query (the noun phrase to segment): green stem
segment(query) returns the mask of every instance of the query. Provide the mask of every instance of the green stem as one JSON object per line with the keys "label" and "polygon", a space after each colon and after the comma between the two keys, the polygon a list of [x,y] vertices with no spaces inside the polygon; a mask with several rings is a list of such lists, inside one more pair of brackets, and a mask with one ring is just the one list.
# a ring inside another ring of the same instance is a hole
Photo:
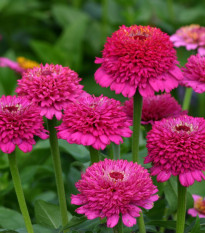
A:
{"label": "green stem", "polygon": [[176,232],[177,233],[184,233],[185,218],[186,212],[186,192],[187,188],[181,185],[180,180],[179,182],[179,177],[178,179],[178,202],[177,215]]}
{"label": "green stem", "polygon": [[120,215],[119,221],[117,225],[117,226],[114,227],[113,230],[114,233],[123,233],[123,227],[122,218]]}
{"label": "green stem", "polygon": [[190,103],[192,95],[192,88],[186,88],[184,99],[182,108],[184,109],[182,110],[189,110]]}
{"label": "green stem", "polygon": [[[140,128],[141,122],[142,104],[142,97],[137,89],[136,92],[133,98],[133,126],[132,145],[132,156],[133,162],[139,162],[139,144]],[[138,219],[139,232],[142,233],[146,233],[144,221],[143,217],[143,213],[141,213],[139,218]]]}
{"label": "green stem", "polygon": [[174,12],[173,1],[171,0],[167,0],[167,6],[169,15],[172,23],[174,22],[175,18]]}
{"label": "green stem", "polygon": [[51,151],[53,162],[55,174],[56,183],[57,187],[58,196],[60,207],[61,216],[62,224],[63,227],[67,225],[68,223],[67,205],[66,202],[64,184],[62,174],[62,169],[61,165],[60,154],[59,149],[57,136],[55,127],[57,123],[57,121],[55,117],[54,116],[52,120],[47,119],[48,128],[50,135],[49,139],[50,143]]}
{"label": "green stem", "polygon": [[137,89],[136,92],[133,98],[133,127],[132,144],[132,156],[133,162],[139,162],[138,153],[139,155],[139,144],[140,128],[141,122],[142,104],[142,97],[138,91]]}
{"label": "green stem", "polygon": [[90,156],[91,160],[91,164],[96,163],[94,162],[99,162],[99,151],[95,149],[91,146],[89,146]]}
{"label": "green stem", "polygon": [[17,165],[15,152],[12,152],[14,153],[8,155],[9,164],[12,177],[15,190],[20,208],[21,212],[23,216],[26,227],[28,233],[34,233],[31,221],[27,207],[23,191],[22,187],[19,173]]}
{"label": "green stem", "polygon": [[120,159],[120,144],[118,145],[114,143],[112,143],[113,153],[113,159],[115,160]]}

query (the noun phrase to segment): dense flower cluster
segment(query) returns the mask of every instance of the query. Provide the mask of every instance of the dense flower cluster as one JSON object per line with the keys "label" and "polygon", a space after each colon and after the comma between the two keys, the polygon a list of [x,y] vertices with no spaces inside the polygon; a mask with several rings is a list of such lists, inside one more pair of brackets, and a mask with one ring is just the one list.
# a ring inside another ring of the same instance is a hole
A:
{"label": "dense flower cluster", "polygon": [[205,170],[205,143],[204,145],[205,137],[205,118],[196,118],[189,116],[184,115],[176,118],[164,119],[155,123],[152,128],[147,135],[147,141],[148,155],[145,159],[144,163],[148,163],[152,162],[151,175],[157,175],[157,179],[159,182],[163,182],[169,179],[171,175],[179,176],[180,183],[184,186],[189,186],[193,184],[195,180],[200,181],[205,178],[205,176],[202,171]]}
{"label": "dense flower cluster", "polygon": [[199,218],[205,218],[205,199],[203,199],[203,197],[194,194],[193,196],[192,194],[192,196],[194,200],[194,208],[190,208],[188,211],[188,215],[189,214],[194,217],[197,217],[198,214]]}
{"label": "dense flower cluster", "polygon": [[205,27],[200,26],[200,25],[193,24],[191,25],[182,27],[176,31],[176,33],[171,36],[170,39],[174,44],[175,47],[179,47],[182,46],[186,47],[187,50],[197,49],[198,47],[198,53],[201,55],[205,55]]}
{"label": "dense flower cluster", "polygon": [[82,145],[95,147],[93,148],[98,149],[105,149],[106,146],[112,142],[118,144],[123,142],[122,137],[131,137],[132,132],[128,127],[132,124],[127,118],[119,101],[102,96],[98,97],[90,96],[85,96],[74,102],[68,105],[64,112],[62,124],[58,128],[58,137],[66,140],[70,143],[82,144]]}
{"label": "dense flower cluster", "polygon": [[[143,98],[142,115],[141,120],[141,124],[152,124],[156,121],[158,121],[164,118],[173,117],[179,116],[187,113],[187,111],[182,111],[181,107],[176,100],[176,99],[169,94],[161,94],[163,95],[158,95],[150,97],[147,97]],[[133,98],[132,98],[124,102],[124,110],[126,113],[129,119],[132,120],[133,118]]]}
{"label": "dense flower cluster", "polygon": [[82,92],[83,86],[79,84],[80,80],[77,73],[67,67],[63,67],[60,65],[46,64],[45,66],[41,65],[40,67],[35,67],[24,72],[21,80],[18,80],[18,86],[16,90],[19,96],[25,96],[31,101],[32,101],[40,107],[41,111],[41,115],[47,117],[48,119],[52,119],[54,114],[59,121],[62,117],[62,109],[64,109],[70,101],[72,101],[79,97]]}
{"label": "dense flower cluster", "polygon": [[43,139],[48,139],[47,131],[43,128],[43,120],[40,114],[40,110],[35,106],[30,103],[26,98],[13,96],[2,96],[0,100],[0,149],[5,153],[10,153],[14,151],[16,145],[24,152],[28,152],[32,150],[32,147],[35,143],[34,136],[38,136]]}
{"label": "dense flower cluster", "polygon": [[182,80],[182,84],[188,87],[192,87],[195,92],[201,93],[205,92],[205,57],[198,55],[192,55],[188,60],[188,61],[183,69],[184,75],[184,79]]}
{"label": "dense flower cluster", "polygon": [[77,205],[83,205],[76,210],[77,213],[86,215],[88,219],[93,219],[98,217],[102,218],[107,217],[107,226],[112,228],[118,223],[120,214],[121,214],[124,225],[131,227],[137,222],[135,218],[140,216],[141,208],[150,209],[153,207],[153,202],[158,199],[158,195],[154,194],[159,190],[153,184],[150,176],[146,169],[136,163],[120,160],[115,161],[106,159],[94,164],[86,169],[86,173],[82,174],[82,178],[75,184],[80,193],[71,197],[71,203]]}
{"label": "dense flower cluster", "polygon": [[110,86],[111,90],[114,90],[117,94],[121,93],[126,97],[132,97],[135,93],[137,88],[142,96],[153,96],[155,91],[164,91],[169,92],[178,86],[178,81],[182,79],[181,70],[175,65],[178,63],[176,59],[176,52],[167,34],[156,28],[148,26],[139,26],[136,25],[128,27],[122,25],[119,30],[113,33],[111,38],[108,38],[104,48],[102,58],[96,58],[96,63],[102,64],[95,74],[95,81],[104,87]]}

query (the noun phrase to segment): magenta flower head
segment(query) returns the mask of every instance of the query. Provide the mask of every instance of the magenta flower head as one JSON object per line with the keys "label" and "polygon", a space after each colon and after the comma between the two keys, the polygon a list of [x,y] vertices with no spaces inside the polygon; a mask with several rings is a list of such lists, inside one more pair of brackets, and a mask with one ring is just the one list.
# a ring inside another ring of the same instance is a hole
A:
{"label": "magenta flower head", "polygon": [[193,217],[197,217],[198,214],[199,218],[205,218],[205,199],[202,199],[204,198],[198,195],[192,195],[192,196],[194,200],[194,208],[190,208],[188,211],[188,215],[189,214]]}
{"label": "magenta flower head", "polygon": [[202,93],[205,92],[205,57],[198,55],[192,55],[188,60],[188,61],[185,66],[185,68],[183,68],[184,78],[181,83],[183,85],[193,88],[194,91],[198,93]]}
{"label": "magenta flower head", "polygon": [[107,97],[101,95],[100,97],[90,96],[84,97],[68,105],[64,112],[62,124],[57,127],[58,133],[58,138],[65,139],[70,143],[81,144],[85,146],[91,146],[97,150],[101,149],[105,149],[106,146],[112,142],[119,144],[123,141],[122,137],[130,137],[132,133],[129,127],[131,123],[127,118],[124,112],[120,102],[114,99],[110,99]]}
{"label": "magenta flower head", "polygon": [[[143,104],[142,111],[141,124],[154,124],[155,121],[158,121],[164,118],[174,117],[179,116],[185,114],[187,114],[187,111],[182,111],[181,107],[178,103],[175,98],[170,95],[165,93],[165,94],[148,97],[143,98]],[[133,118],[133,100],[132,98],[124,102],[124,110],[126,113],[129,119],[132,120]]]}
{"label": "magenta flower head", "polygon": [[176,31],[176,33],[171,36],[170,39],[174,44],[175,47],[179,47],[182,46],[186,47],[187,50],[193,50],[198,48],[198,53],[201,55],[205,55],[205,27],[201,27],[201,26],[196,24],[192,24],[192,25],[182,27]]}
{"label": "magenta flower head", "polygon": [[171,175],[178,176],[180,183],[184,186],[189,186],[193,184],[195,180],[200,182],[202,178],[205,179],[205,174],[201,171],[205,170],[205,122],[204,118],[200,118],[185,115],[174,118],[164,119],[155,123],[152,128],[147,135],[147,144],[148,154],[145,159],[144,163],[148,163],[152,162],[151,175],[157,176],[157,182],[164,182],[169,179]]}
{"label": "magenta flower head", "polygon": [[112,34],[111,38],[108,38],[102,54],[102,58],[96,58],[95,63],[99,63],[103,65],[95,72],[95,81],[104,87],[110,86],[110,89],[115,91],[117,94],[121,93],[126,97],[131,97],[135,94],[137,87],[142,97],[154,96],[154,92],[163,91],[169,92],[178,86],[178,81],[182,79],[181,70],[175,65],[178,63],[176,59],[176,52],[167,34],[156,28],[148,26],[138,26],[136,25],[128,27],[122,25],[120,29]]}
{"label": "magenta flower head", "polygon": [[77,205],[83,205],[75,210],[79,214],[85,214],[88,219],[93,219],[98,217],[102,218],[107,217],[107,226],[112,228],[118,224],[120,214],[121,214],[124,225],[131,227],[137,222],[135,218],[140,216],[141,208],[150,209],[153,207],[153,202],[158,199],[158,195],[154,195],[158,190],[153,184],[150,176],[147,170],[137,163],[129,162],[125,160],[113,160],[107,159],[94,164],[86,169],[86,173],[82,174],[82,178],[75,184],[80,193],[71,197],[71,203]]}
{"label": "magenta flower head", "polygon": [[31,151],[32,147],[35,143],[34,136],[38,136],[43,139],[48,139],[47,131],[43,128],[43,120],[40,114],[40,110],[34,105],[25,98],[24,97],[8,96],[2,96],[0,99],[0,149],[5,153],[10,153],[14,151],[16,144],[19,148],[19,149],[26,153]]}
{"label": "magenta flower head", "polygon": [[35,67],[24,72],[21,80],[18,80],[18,86],[16,90],[19,96],[26,96],[29,100],[33,102],[39,106],[41,110],[41,116],[44,116],[49,119],[53,119],[54,114],[59,121],[62,117],[62,109],[64,109],[70,101],[72,101],[79,97],[82,92],[83,86],[79,84],[80,79],[77,73],[67,67],[63,67],[60,65],[46,64],[45,66],[41,65],[39,67]]}

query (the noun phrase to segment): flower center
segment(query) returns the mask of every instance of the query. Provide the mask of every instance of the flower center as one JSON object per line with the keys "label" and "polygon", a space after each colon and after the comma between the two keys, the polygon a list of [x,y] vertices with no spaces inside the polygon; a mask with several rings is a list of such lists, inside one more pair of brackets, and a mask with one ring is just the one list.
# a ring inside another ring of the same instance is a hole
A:
{"label": "flower center", "polygon": [[205,199],[204,201],[202,197],[200,198],[199,198],[195,201],[194,206],[195,209],[201,213],[205,214]]}
{"label": "flower center", "polygon": [[49,70],[44,70],[43,72],[42,70],[42,75],[51,75],[53,73]]}
{"label": "flower center", "polygon": [[190,131],[190,127],[189,127],[185,125],[178,125],[180,126],[176,126],[175,129],[178,131],[183,131],[187,132]]}
{"label": "flower center", "polygon": [[124,176],[125,175],[120,172],[110,172],[109,174],[111,178],[115,179],[116,180],[123,180]]}
{"label": "flower center", "polygon": [[20,105],[17,105],[13,106],[4,106],[3,109],[5,111],[7,111],[11,113],[13,112],[17,112],[20,108]]}

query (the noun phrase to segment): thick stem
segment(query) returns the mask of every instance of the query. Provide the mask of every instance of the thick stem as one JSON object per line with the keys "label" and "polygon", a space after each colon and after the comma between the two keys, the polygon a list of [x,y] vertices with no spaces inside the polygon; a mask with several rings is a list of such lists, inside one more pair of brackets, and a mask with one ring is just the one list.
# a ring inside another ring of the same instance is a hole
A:
{"label": "thick stem", "polygon": [[141,122],[142,104],[142,97],[138,91],[137,89],[136,92],[133,98],[133,127],[132,144],[132,156],[133,162],[138,162],[139,160],[138,156],[139,152],[139,145],[140,127]]}
{"label": "thick stem", "polygon": [[118,145],[114,143],[112,143],[113,153],[113,159],[116,160],[120,159],[120,144]]}
{"label": "thick stem", "polygon": [[13,153],[8,155],[9,164],[12,177],[15,190],[20,208],[21,212],[23,216],[26,227],[28,233],[34,233],[31,221],[27,207],[23,191],[22,187],[19,173],[17,165],[15,152]]}
{"label": "thick stem", "polygon": [[119,221],[117,225],[117,226],[114,227],[113,230],[114,233],[123,233],[123,227],[122,218],[120,215]]}
{"label": "thick stem", "polygon": [[182,110],[189,110],[190,102],[191,102],[192,92],[192,88],[186,88],[184,99],[182,108],[184,109]]}
{"label": "thick stem", "polygon": [[179,182],[179,177],[178,179],[178,202],[177,215],[176,232],[177,233],[184,233],[185,218],[186,212],[186,194],[187,188],[181,185],[180,180]]}
{"label": "thick stem", "polygon": [[[133,98],[133,126],[132,145],[132,156],[133,162],[139,162],[139,145],[140,127],[141,123],[142,105],[142,97],[138,91],[137,89],[136,92]],[[141,213],[139,218],[138,219],[139,232],[142,233],[146,233],[144,221],[143,217],[143,213]]]}
{"label": "thick stem", "polygon": [[60,206],[61,218],[63,227],[67,225],[68,223],[67,205],[66,202],[64,184],[62,174],[62,169],[61,165],[60,154],[59,149],[57,136],[55,127],[57,122],[55,117],[54,116],[52,120],[47,120],[48,125],[48,129],[50,133],[49,142],[50,140],[51,153],[52,155],[54,168],[56,181],[58,196]]}
{"label": "thick stem", "polygon": [[99,162],[99,151],[95,149],[91,146],[89,146],[90,156],[91,160],[91,164],[96,163],[94,162]]}

